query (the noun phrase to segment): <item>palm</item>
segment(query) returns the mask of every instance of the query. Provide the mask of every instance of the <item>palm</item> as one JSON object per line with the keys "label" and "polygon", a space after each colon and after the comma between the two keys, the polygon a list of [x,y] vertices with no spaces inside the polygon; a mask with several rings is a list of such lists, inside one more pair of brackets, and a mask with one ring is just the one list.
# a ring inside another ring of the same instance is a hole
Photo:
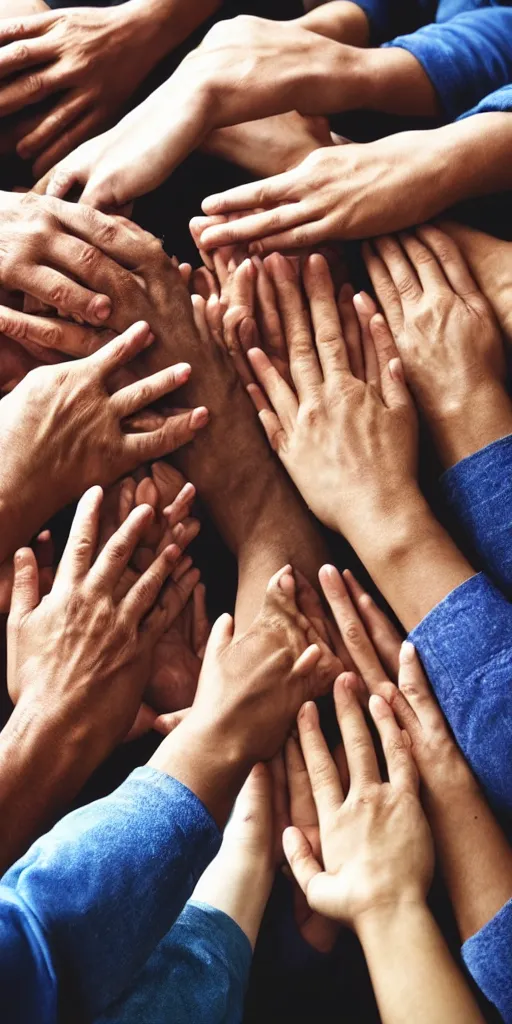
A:
{"label": "palm", "polygon": [[154,709],[162,714],[188,707],[192,704],[196,689],[202,660],[193,649],[191,639],[188,633],[185,617],[182,613],[162,636],[156,645],[153,656],[151,678],[146,694],[146,698]]}

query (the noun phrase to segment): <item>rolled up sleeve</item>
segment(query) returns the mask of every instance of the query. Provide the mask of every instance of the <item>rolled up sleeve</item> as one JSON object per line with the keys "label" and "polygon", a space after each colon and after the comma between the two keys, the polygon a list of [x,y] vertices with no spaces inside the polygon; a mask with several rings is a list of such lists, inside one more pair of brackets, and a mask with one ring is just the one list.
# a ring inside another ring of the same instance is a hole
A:
{"label": "rolled up sleeve", "polygon": [[477,106],[482,99],[512,82],[512,10],[504,7],[488,7],[461,13],[447,21],[429,24],[408,35],[399,35],[385,45],[402,48],[411,53],[423,67],[436,91],[445,116],[449,120],[453,120]]}
{"label": "rolled up sleeve", "polygon": [[480,573],[465,581],[432,610],[412,632],[410,638],[417,649],[441,707],[462,750],[496,811],[507,820],[507,829],[512,816],[512,606],[487,577]]}
{"label": "rolled up sleeve", "polygon": [[509,900],[491,920],[462,946],[462,953],[465,964],[477,984],[488,1000],[496,1006],[506,1024],[512,1024],[512,985],[511,981],[512,945],[512,900]]}

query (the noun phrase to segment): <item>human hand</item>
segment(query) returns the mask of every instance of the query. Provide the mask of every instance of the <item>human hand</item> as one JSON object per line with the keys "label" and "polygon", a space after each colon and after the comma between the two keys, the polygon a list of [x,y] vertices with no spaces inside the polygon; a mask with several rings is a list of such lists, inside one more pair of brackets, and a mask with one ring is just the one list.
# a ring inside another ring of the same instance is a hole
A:
{"label": "human hand", "polygon": [[208,250],[237,242],[250,243],[249,253],[291,249],[311,245],[330,239],[359,239],[401,229],[430,218],[450,204],[450,195],[441,196],[435,186],[434,161],[437,157],[433,141],[424,137],[435,133],[407,132],[365,144],[351,144],[318,149],[308,155],[302,163],[284,174],[236,187],[224,193],[210,196],[202,204],[204,213],[210,217],[263,207],[263,212],[222,223],[204,227],[200,240],[201,248]]}
{"label": "human hand", "polygon": [[13,702],[24,707],[31,717],[63,722],[71,744],[76,743],[83,765],[76,770],[83,780],[127,733],[138,711],[149,671],[152,650],[168,619],[164,603],[166,582],[182,552],[175,544],[165,548],[148,569],[127,588],[118,589],[129,562],[153,514],[148,505],[136,509],[95,558],[103,491],[95,486],[80,500],[67,544],[50,593],[40,601],[38,572],[35,556],[31,549],[22,549],[16,554],[12,600],[8,626],[8,691]]}
{"label": "human hand", "polygon": [[274,274],[290,359],[290,371],[296,395],[261,351],[251,351],[248,356],[255,375],[265,390],[268,402],[259,388],[249,387],[270,443],[310,507],[325,524],[343,533],[356,550],[373,535],[373,528],[381,530],[383,517],[391,515],[398,501],[404,501],[407,493],[416,490],[417,428],[415,413],[389,333],[381,317],[371,318],[371,330],[363,334],[364,352],[359,351],[359,366],[364,366],[366,382],[354,375],[356,345],[362,346],[360,338],[352,337],[350,352],[342,330],[327,264],[321,256],[311,256],[304,267],[304,282],[316,342],[312,339],[308,315],[302,303],[298,279],[285,259],[274,256]]}
{"label": "human hand", "polygon": [[411,235],[374,240],[373,248],[366,242],[364,253],[368,271],[402,359],[407,380],[428,422],[444,463],[450,465],[496,439],[512,431],[512,406],[505,390],[506,365],[502,335],[489,303],[480,291],[454,241],[437,227],[425,225]]}
{"label": "human hand", "polygon": [[110,375],[144,349],[152,340],[147,325],[139,324],[86,359],[35,369],[0,404],[0,429],[5,447],[3,489],[9,496],[9,519],[2,525],[6,556],[24,536],[28,541],[40,525],[94,483],[108,484],[143,462],[160,457],[191,439],[207,417],[206,410],[190,410],[165,419],[163,425],[147,432],[124,433],[123,419],[184,383],[190,372],[187,364],[179,364],[109,395],[107,386]]}
{"label": "human hand", "polygon": [[279,174],[291,169],[303,161],[310,153],[319,148],[333,146],[328,119],[320,116],[312,117],[304,117],[296,111],[286,113],[216,130],[205,139],[202,149],[206,152],[242,167],[254,174],[263,177]]}
{"label": "human hand", "polygon": [[[159,20],[146,15],[142,4],[130,2],[118,8],[66,8],[22,18],[5,18],[0,28],[0,117],[23,111],[24,115],[14,131],[18,155],[25,159],[35,159],[34,174],[42,174],[89,136],[98,134],[123,110],[128,99],[165,52],[168,44],[168,33]],[[54,96],[51,108],[27,114],[26,108]]]}
{"label": "human hand", "polygon": [[[303,114],[319,114],[338,109],[339,95],[333,96],[331,69],[339,62],[339,45],[292,22],[276,22],[246,15],[216,23],[199,46],[189,54],[170,78],[145,101],[107,133],[80,146],[55,168],[48,187],[50,194],[64,197],[74,184],[83,188],[82,200],[101,209],[118,208],[158,186],[191,151],[199,146],[216,129],[297,109]],[[344,91],[349,109],[348,86]]]}
{"label": "human hand", "polygon": [[370,701],[370,711],[382,743],[390,782],[382,783],[372,739],[359,704],[351,688],[351,676],[337,679],[334,691],[337,715],[351,779],[348,791],[344,792],[338,771],[321,733],[315,704],[307,703],[299,715],[298,723],[301,746],[319,818],[323,871],[303,833],[295,827],[286,830],[283,837],[284,849],[294,876],[305,893],[311,908],[358,931],[361,921],[373,913],[385,912],[403,904],[424,905],[434,867],[432,838],[418,796],[418,779],[411,752],[389,707],[381,697],[373,696]]}
{"label": "human hand", "polygon": [[[0,304],[0,335],[2,342],[0,369],[0,387],[8,391],[25,376],[29,371],[37,366],[62,361],[65,355],[80,357],[89,355],[115,337],[115,333],[107,328],[97,329],[82,325],[56,317],[40,316]],[[8,387],[2,384],[4,378]]]}

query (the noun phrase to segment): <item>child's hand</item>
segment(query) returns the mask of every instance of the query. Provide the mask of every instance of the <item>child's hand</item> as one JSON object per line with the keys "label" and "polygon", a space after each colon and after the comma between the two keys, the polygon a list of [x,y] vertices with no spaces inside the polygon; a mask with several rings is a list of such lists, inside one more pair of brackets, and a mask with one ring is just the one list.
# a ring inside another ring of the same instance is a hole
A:
{"label": "child's hand", "polygon": [[295,827],[286,830],[283,839],[285,853],[295,876],[313,910],[358,929],[360,920],[375,910],[392,909],[403,904],[424,904],[432,876],[434,861],[432,838],[418,796],[418,779],[411,752],[387,703],[376,695],[370,699],[370,710],[381,739],[390,782],[382,782],[372,739],[360,705],[352,689],[355,679],[349,674],[339,678],[335,685],[335,703],[350,774],[350,788],[344,793],[339,772],[330,754],[320,729],[315,704],[307,703],[301,710],[298,721],[302,749],[318,815],[323,869],[303,832]]}

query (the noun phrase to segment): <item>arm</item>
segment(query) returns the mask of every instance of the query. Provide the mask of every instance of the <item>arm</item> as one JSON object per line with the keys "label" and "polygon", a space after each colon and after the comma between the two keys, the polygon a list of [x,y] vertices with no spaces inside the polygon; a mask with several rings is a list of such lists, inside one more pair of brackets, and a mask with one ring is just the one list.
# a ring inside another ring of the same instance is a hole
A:
{"label": "arm", "polygon": [[98,1024],[122,1020],[124,1024],[135,1024],[142,1020],[164,1018],[172,1000],[176,1019],[186,1021],[202,1018],[208,1005],[208,1020],[236,1024],[242,1019],[244,1001],[254,947],[264,909],[274,880],[271,778],[267,768],[261,765],[252,772],[238,797],[218,854],[199,879],[191,898],[171,930],[160,943],[133,983],[117,1002],[111,1006]]}
{"label": "arm", "polygon": [[[505,939],[512,925],[510,900],[512,895],[512,851],[463,755],[470,757],[474,744],[473,730],[469,729],[458,736],[462,751],[457,745],[433,696],[412,644],[404,644],[387,618],[348,571],[342,579],[334,569],[325,567],[320,575],[323,589],[348,650],[370,693],[378,693],[388,701],[401,728],[408,733],[422,785],[422,799],[436,845],[436,851],[458,925],[466,962],[482,990],[508,1020],[511,1016],[508,1001],[508,946]],[[473,694],[475,714],[479,720],[487,718],[485,689]],[[494,743],[501,747],[499,728],[503,729],[503,744],[508,746],[508,725],[497,715]],[[505,809],[509,818],[511,805],[510,797]],[[497,762],[496,775],[502,770]]]}
{"label": "arm", "polygon": [[[459,201],[509,189],[512,184],[512,174],[507,157],[512,141],[512,116],[497,109],[436,129],[401,133],[363,145],[354,144],[317,150],[292,171],[205,198],[202,208],[208,217],[252,210],[263,205],[266,211],[216,224],[201,222],[200,247],[207,250],[239,242],[254,243],[252,251],[267,252],[317,244],[328,239],[359,239],[396,231],[428,220]],[[512,108],[512,94],[509,89],[504,101]]]}
{"label": "arm", "polygon": [[287,829],[283,835],[285,852],[293,872],[312,908],[353,928],[362,943],[383,1024],[401,1024],[413,1019],[421,1024],[434,1020],[463,1024],[483,1021],[477,1006],[447,948],[426,903],[433,865],[433,851],[429,830],[417,795],[418,783],[410,749],[406,747],[393,714],[383,699],[374,695],[370,700],[370,711],[381,740],[390,781],[382,784],[373,744],[354,690],[356,679],[351,673],[337,679],[334,690],[337,715],[347,758],[350,782],[342,788],[339,774],[320,731],[316,709],[310,704],[303,709],[298,721],[301,744],[319,816],[323,869],[312,854],[311,846],[298,828]]}

